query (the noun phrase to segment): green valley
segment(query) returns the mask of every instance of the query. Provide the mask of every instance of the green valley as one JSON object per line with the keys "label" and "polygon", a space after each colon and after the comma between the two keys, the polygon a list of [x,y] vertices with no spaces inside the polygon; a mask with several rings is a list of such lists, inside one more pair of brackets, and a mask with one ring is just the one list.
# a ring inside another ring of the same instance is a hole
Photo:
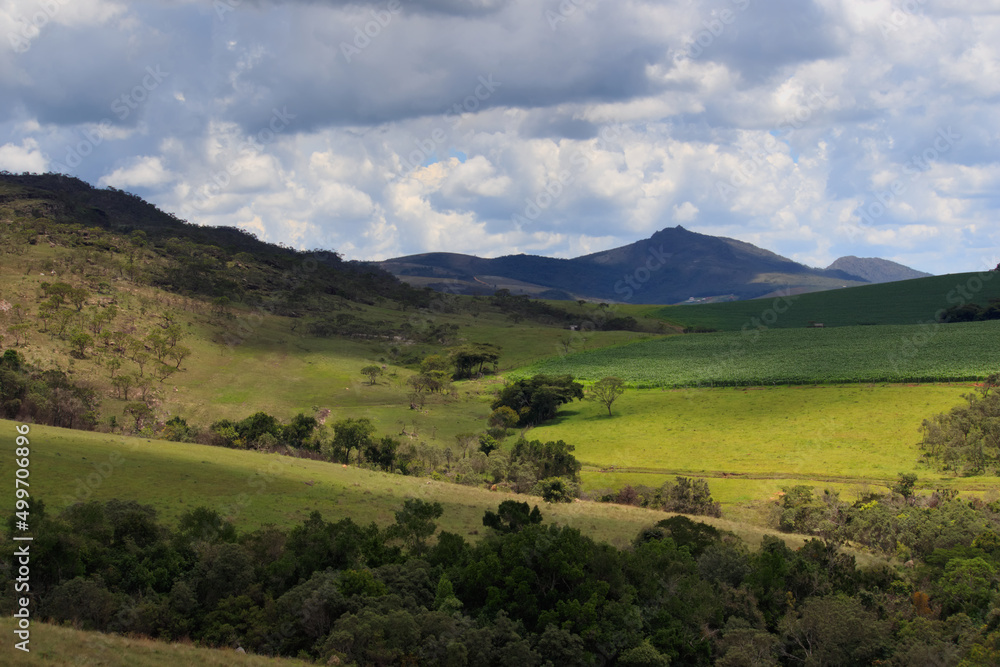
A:
{"label": "green valley", "polygon": [[[33,529],[33,616],[72,627],[41,626],[35,637],[55,664],[69,664],[73,641],[97,657],[116,641],[72,634],[82,629],[121,633],[137,664],[222,664],[219,656],[181,642],[333,664],[593,664],[602,651],[608,664],[737,664],[759,642],[772,665],[803,657],[795,642],[818,617],[865,617],[872,634],[866,661],[920,653],[907,635],[931,623],[934,648],[949,642],[946,625],[964,613],[969,629],[959,643],[966,654],[993,650],[1000,555],[1000,499],[996,486],[1000,367],[993,272],[942,276],[774,299],[674,307],[529,299],[501,289],[491,296],[464,296],[408,287],[372,265],[266,244],[243,231],[190,226],[123,192],[95,190],[74,179],[21,176],[0,183],[0,429],[16,454],[0,459],[0,478],[31,481],[3,493],[8,538]],[[956,284],[969,292],[967,321],[936,321]],[[14,571],[4,564],[5,610],[13,604]],[[594,400],[594,385],[615,388],[610,402]],[[928,457],[927,419],[936,421],[933,457]],[[958,584],[969,579],[989,595],[974,594]],[[14,540],[3,546],[5,563],[14,557]]]}

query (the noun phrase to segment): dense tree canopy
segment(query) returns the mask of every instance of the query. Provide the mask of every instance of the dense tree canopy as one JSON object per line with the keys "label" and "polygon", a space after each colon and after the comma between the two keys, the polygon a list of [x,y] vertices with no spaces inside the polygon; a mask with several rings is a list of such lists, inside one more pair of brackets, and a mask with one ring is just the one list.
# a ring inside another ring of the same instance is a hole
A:
{"label": "dense tree canopy", "polygon": [[[160,522],[152,508],[121,501],[78,503],[51,517],[37,500],[33,510],[32,591],[37,618],[97,630],[226,647],[241,645],[250,653],[301,657],[323,664],[436,665],[789,665],[995,665],[1000,653],[998,575],[1000,539],[938,551],[921,572],[877,566],[863,570],[831,544],[812,539],[795,551],[775,537],[764,536],[759,550],[751,550],[733,535],[678,515],[643,530],[631,544],[618,547],[595,542],[575,528],[543,524],[538,510],[508,500],[482,518],[492,529],[473,545],[451,532],[436,533],[442,505],[414,498],[405,503],[390,526],[360,525],[349,518],[329,523],[318,511],[288,530],[270,526],[241,534],[215,510],[198,507],[182,515],[175,529]],[[0,568],[0,612],[11,614],[16,571]],[[0,540],[0,558],[10,563],[17,543]]]}
{"label": "dense tree canopy", "polygon": [[499,360],[500,348],[496,345],[485,343],[477,343],[457,347],[450,350],[450,358],[454,366],[454,375],[455,379],[469,378],[483,373],[487,363],[495,369]]}
{"label": "dense tree canopy", "polygon": [[543,375],[536,375],[530,378],[522,378],[509,383],[501,390],[496,400],[490,406],[495,410],[504,406],[511,408],[519,417],[518,426],[536,425],[544,421],[554,418],[559,406],[575,399],[584,399],[583,386],[568,375],[555,376]]}
{"label": "dense tree canopy", "polygon": [[1000,392],[992,391],[997,381],[996,376],[991,376],[984,384],[981,393],[965,395],[966,405],[956,407],[947,413],[939,414],[924,422],[921,428],[923,435],[921,446],[928,460],[942,469],[955,471],[961,474],[1000,474]]}
{"label": "dense tree canopy", "polygon": [[0,416],[9,419],[15,419],[62,427],[90,430],[97,424],[98,399],[95,390],[75,384],[64,372],[57,370],[41,370],[27,363],[16,350],[7,349],[0,358]]}

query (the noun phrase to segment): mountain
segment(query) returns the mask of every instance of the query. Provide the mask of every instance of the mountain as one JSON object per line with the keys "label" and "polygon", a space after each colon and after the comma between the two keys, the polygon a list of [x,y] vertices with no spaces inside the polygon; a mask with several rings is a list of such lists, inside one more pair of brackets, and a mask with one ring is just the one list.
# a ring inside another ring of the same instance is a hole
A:
{"label": "mountain", "polygon": [[658,231],[649,238],[617,248],[571,259],[560,259],[521,254],[489,259],[451,253],[431,253],[402,257],[379,262],[380,267],[410,284],[456,293],[490,293],[500,288],[541,298],[562,299],[582,299],[638,303],[661,304],[707,300],[738,300],[762,297],[776,292],[799,293],[864,284],[866,280],[842,270],[811,268],[751,244],[732,239],[699,234],[678,226]]}
{"label": "mountain", "polygon": [[879,258],[861,258],[853,256],[846,256],[838,259],[828,266],[826,270],[839,270],[862,279],[871,283],[883,283],[931,276],[932,274],[919,271],[891,261]]}

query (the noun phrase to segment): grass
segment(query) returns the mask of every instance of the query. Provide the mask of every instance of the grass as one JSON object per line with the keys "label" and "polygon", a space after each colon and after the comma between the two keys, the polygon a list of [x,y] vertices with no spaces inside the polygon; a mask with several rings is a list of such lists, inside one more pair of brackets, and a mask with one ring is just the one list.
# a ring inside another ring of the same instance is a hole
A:
{"label": "grass", "polygon": [[790,306],[781,299],[767,298],[743,301],[711,304],[666,306],[655,311],[655,315],[673,324],[685,327],[705,327],[720,330],[741,330],[744,326],[755,327],[754,320],[762,321],[770,328],[795,328],[807,326],[810,321],[820,322],[827,326],[839,326],[885,324],[911,324],[933,321],[938,311],[961,303],[967,293],[968,300],[981,305],[988,305],[989,299],[1000,297],[1000,283],[995,272],[936,276],[882,284],[858,286],[792,296]]}
{"label": "grass", "polygon": [[861,327],[774,329],[672,336],[547,359],[518,372],[524,374],[544,373],[567,374],[590,381],[614,375],[636,386],[714,386],[867,382],[925,382],[980,379],[1000,368],[1000,349],[993,344],[1000,329],[1000,322],[995,321],[926,325],[886,325]]}
{"label": "grass", "polygon": [[[831,325],[926,320],[948,303],[949,291],[962,284],[982,302],[1000,291],[1000,282],[971,283],[974,273],[803,295],[779,315],[770,300],[682,307],[555,302],[578,318],[600,324],[608,315],[636,317],[650,333],[584,331],[526,321],[516,324],[481,298],[439,296],[433,307],[420,312],[383,301],[374,304],[338,303],[351,316],[397,328],[406,323],[416,330],[451,325],[456,342],[485,342],[502,346],[501,373],[568,372],[588,380],[616,374],[636,385],[656,385],[890,380],[908,377],[982,377],[1000,362],[993,340],[998,326],[991,322],[937,327],[880,326],[804,329],[809,318]],[[962,387],[890,389],[859,395],[857,387],[740,393],[731,391],[629,392],[614,409],[622,415],[603,422],[597,404],[571,405],[558,422],[540,429],[530,437],[564,437],[589,465],[583,480],[589,488],[664,479],[678,473],[705,477],[728,509],[768,498],[784,481],[800,479],[850,490],[864,484],[879,484],[912,467],[918,421],[958,402]],[[123,315],[140,335],[157,327],[158,314],[171,310],[188,335],[181,343],[193,350],[180,371],[158,387],[157,418],[179,415],[202,428],[221,418],[240,419],[263,409],[283,420],[329,408],[328,423],[346,417],[369,417],[381,432],[442,447],[455,446],[455,435],[482,430],[499,376],[457,384],[453,396],[433,396],[419,409],[412,409],[407,381],[421,357],[441,351],[441,345],[395,340],[320,338],[305,335],[301,319],[254,315],[233,306],[236,321],[214,317],[205,301],[175,296],[107,274]],[[225,509],[243,526],[297,522],[313,511],[388,524],[405,497],[438,498],[446,507],[444,528],[469,536],[480,530],[482,512],[506,497],[483,490],[275,456],[39,427],[35,483],[58,506],[83,493],[96,498],[127,497],[154,504],[168,519],[202,503]],[[27,306],[30,321],[38,309],[41,281],[86,280],[52,273],[44,262],[75,252],[43,242],[8,257],[0,268],[0,298]],[[101,419],[122,418],[123,400],[108,398],[110,379],[94,354],[72,360],[67,342],[32,329],[20,349],[33,365],[68,369],[74,380],[92,383],[105,396]],[[576,502],[547,509],[556,520],[580,527],[599,539],[623,543],[663,514]],[[670,330],[663,319],[748,332],[658,337]],[[217,342],[247,321],[253,332],[236,348]],[[125,462],[106,479],[93,471],[120,449]],[[372,386],[359,373],[361,366],[385,363],[387,374]],[[91,490],[87,477],[97,474],[97,486]],[[769,329],[758,332],[753,316]]]}
{"label": "grass", "polygon": [[[947,385],[782,387],[761,389],[630,390],[613,405],[614,417],[608,418],[604,407],[594,402],[576,402],[564,407],[556,421],[527,432],[531,439],[563,439],[576,446],[576,455],[586,465],[582,475],[584,489],[619,488],[625,484],[658,486],[678,475],[705,478],[729,518],[760,524],[767,518],[760,511],[782,486],[801,484],[838,490],[850,497],[867,488],[885,489],[900,472],[917,472],[922,490],[949,487],[965,492],[987,493],[995,484],[991,478],[952,479],[919,465],[918,430],[922,420],[962,402],[961,395],[974,389],[968,384]],[[391,523],[402,501],[411,496],[441,502],[445,508],[441,528],[470,537],[480,532],[482,512],[509,498],[538,502],[535,498],[516,496],[426,479],[383,474],[356,468],[254,452],[32,426],[32,489],[57,511],[76,499],[132,498],[155,506],[169,521],[202,504],[233,518],[244,529],[271,523],[285,526],[302,520],[314,509],[328,518],[350,516],[361,522]],[[625,545],[641,528],[663,518],[662,513],[590,503],[548,506],[543,512],[550,520],[574,526],[597,539]],[[758,527],[744,526],[738,531],[752,542],[759,540]],[[13,423],[0,421],[0,432],[13,433]],[[0,471],[10,469],[10,461],[2,461]]]}
{"label": "grass", "polygon": [[[626,547],[640,530],[672,515],[647,509],[581,501],[567,504],[548,504],[535,497],[516,495],[419,478],[400,476],[322,462],[254,452],[116,436],[40,426],[31,427],[31,497],[44,499],[48,511],[58,512],[74,501],[129,499],[153,506],[167,523],[175,523],[183,513],[200,506],[213,508],[231,519],[242,532],[270,524],[287,527],[300,522],[316,509],[329,521],[349,517],[360,523],[393,524],[394,514],[409,497],[443,504],[444,512],[439,527],[474,541],[483,530],[482,514],[508,499],[538,504],[546,522],[574,527],[596,540]],[[767,534],[778,535],[793,547],[802,545],[804,536],[780,534],[770,529],[723,519],[698,518],[721,528],[733,531],[753,547]],[[12,456],[0,459],[0,479],[13,478]],[[15,422],[0,420],[0,433],[13,440]],[[13,484],[0,501],[0,507],[13,507]]]}
{"label": "grass", "polygon": [[89,632],[47,623],[31,622],[29,653],[15,649],[15,618],[0,618],[0,650],[3,664],[13,667],[42,665],[56,667],[174,667],[181,665],[199,665],[210,667],[302,667],[316,663],[292,659],[239,654],[232,650],[203,648],[181,642],[174,643],[95,632]]}
{"label": "grass", "polygon": [[630,390],[614,404],[610,419],[603,405],[588,401],[568,404],[554,421],[530,430],[531,439],[563,439],[575,445],[577,457],[585,464],[606,468],[744,474],[831,479],[894,479],[897,472],[915,469],[922,420],[962,402],[961,395],[973,390],[969,385],[777,387],[751,390],[741,389]]}
{"label": "grass", "polygon": [[722,502],[725,515],[749,521],[763,521],[758,510],[784,486],[800,484],[839,491],[852,498],[865,488],[885,492],[900,472],[916,472],[923,490],[947,487],[980,494],[995,488],[995,478],[950,478],[919,464],[919,428],[923,420],[963,402],[961,396],[973,390],[969,384],[942,385],[834,386],[737,389],[630,390],[615,403],[610,419],[604,406],[590,401],[566,405],[554,422],[530,430],[528,437],[545,441],[562,439],[576,447],[575,455],[586,465],[581,477],[586,490],[642,484],[656,487],[680,475],[707,479],[714,498]]}
{"label": "grass", "polygon": [[[181,415],[193,425],[205,427],[220,419],[240,419],[261,410],[286,421],[299,412],[310,414],[329,408],[331,421],[348,417],[369,417],[382,433],[403,434],[443,447],[454,446],[456,434],[480,430],[489,411],[487,402],[492,380],[462,384],[455,398],[431,397],[421,410],[411,410],[407,378],[414,374],[412,360],[443,351],[442,346],[404,341],[320,338],[304,334],[305,325],[298,319],[266,315],[259,317],[247,309],[233,308],[234,321],[213,316],[206,301],[182,297],[108,275],[122,313],[111,328],[119,328],[126,317],[139,334],[159,329],[159,313],[172,311],[186,334],[181,344],[193,350],[179,371],[164,382],[152,381],[158,397],[157,416],[162,420]],[[518,367],[553,354],[571,337],[565,328],[528,321],[518,324],[471,297],[441,297],[441,303],[425,311],[401,310],[383,305],[348,304],[354,315],[368,321],[384,321],[394,328],[407,323],[417,331],[447,324],[456,327],[456,342],[487,342],[501,346],[500,370]],[[68,342],[41,331],[36,318],[42,282],[78,279],[40,271],[46,261],[68,253],[63,247],[31,246],[25,255],[8,255],[0,268],[0,299],[25,306],[32,327],[18,349],[36,367],[65,369],[75,381],[92,384],[102,397],[101,418],[105,424],[112,416],[122,421],[125,404],[112,390],[109,373],[93,350],[83,359],[71,358]],[[574,349],[589,349],[647,338],[654,334],[617,331],[594,331],[572,337]],[[250,323],[252,331],[240,345],[231,347],[221,342],[223,332],[239,330],[242,322]],[[386,374],[372,387],[360,373],[361,367],[374,363],[387,365]],[[599,309],[594,304],[564,303],[565,308],[583,317]],[[633,313],[652,330],[663,323],[646,318],[647,309]],[[139,372],[135,364],[126,360],[120,372]],[[14,345],[10,334],[0,341],[0,350]],[[0,315],[0,336],[8,322]]]}

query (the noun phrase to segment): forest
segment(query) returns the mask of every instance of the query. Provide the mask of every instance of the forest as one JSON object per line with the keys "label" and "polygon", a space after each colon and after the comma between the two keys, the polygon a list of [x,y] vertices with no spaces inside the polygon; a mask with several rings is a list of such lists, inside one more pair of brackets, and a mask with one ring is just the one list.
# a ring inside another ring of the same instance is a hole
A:
{"label": "forest", "polygon": [[[241,647],[256,654],[307,657],[323,664],[550,665],[841,665],[994,664],[1000,657],[1000,610],[996,606],[1000,540],[995,530],[998,507],[989,510],[991,530],[971,524],[929,538],[922,546],[925,563],[902,574],[886,566],[860,568],[832,542],[814,538],[797,551],[770,537],[754,552],[733,535],[677,515],[642,530],[626,549],[598,543],[572,528],[547,524],[538,508],[508,500],[483,516],[485,534],[474,545],[448,531],[433,537],[442,505],[413,498],[398,508],[393,525],[360,525],[348,518],[329,523],[317,512],[291,528],[272,526],[242,533],[212,510],[198,507],[185,513],[174,529],[158,520],[156,511],[133,501],[81,502],[52,517],[36,499],[33,513],[37,537],[32,546],[31,592],[42,601],[41,618],[82,628],[175,640],[187,637],[209,646]],[[0,582],[12,594],[14,572],[5,568]],[[13,542],[4,542],[4,563],[12,562]]]}

